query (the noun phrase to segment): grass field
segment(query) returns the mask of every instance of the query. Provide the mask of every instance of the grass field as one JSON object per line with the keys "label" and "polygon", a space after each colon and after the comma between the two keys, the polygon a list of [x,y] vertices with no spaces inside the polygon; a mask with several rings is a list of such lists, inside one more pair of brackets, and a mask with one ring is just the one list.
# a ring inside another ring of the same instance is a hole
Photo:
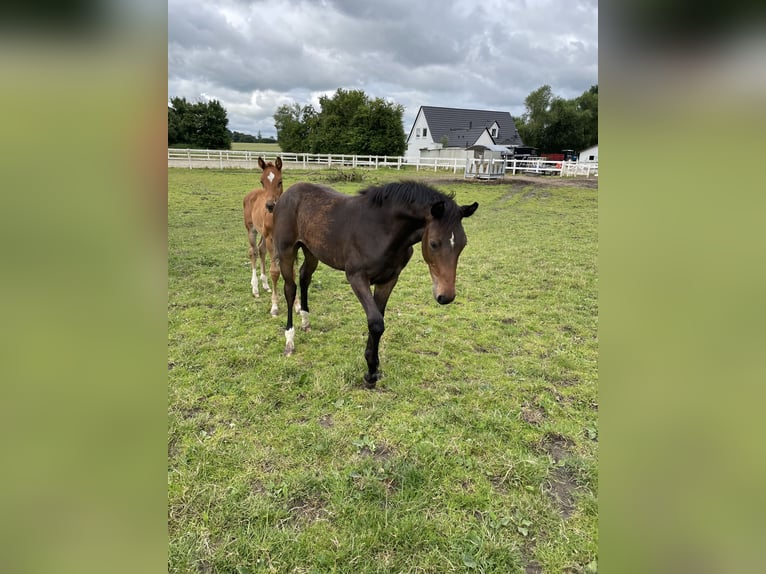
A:
{"label": "grass field", "polygon": [[[319,264],[310,292],[313,331],[295,333],[296,354],[283,357],[284,301],[277,320],[269,316],[269,294],[253,299],[240,200],[258,181],[258,172],[169,169],[168,230],[168,483],[169,573],[321,572],[368,573],[378,572],[591,573],[597,571],[598,413],[597,374],[597,191],[590,182],[575,183],[557,178],[511,179],[495,184],[446,179],[434,185],[454,194],[459,203],[480,202],[478,212],[463,222],[469,242],[459,261],[456,302],[442,307],[432,299],[430,278],[418,246],[389,301],[380,355],[383,377],[374,391],[363,388],[366,319],[343,274]],[[364,172],[364,182],[331,184],[345,193],[399,176],[396,170]],[[335,172],[285,170],[285,188],[299,180],[324,181]],[[422,172],[407,177],[436,177]]]}
{"label": "grass field", "polygon": [[278,143],[256,143],[236,142],[232,142],[231,150],[240,151],[260,151],[273,153],[277,153],[281,151],[281,149]]}

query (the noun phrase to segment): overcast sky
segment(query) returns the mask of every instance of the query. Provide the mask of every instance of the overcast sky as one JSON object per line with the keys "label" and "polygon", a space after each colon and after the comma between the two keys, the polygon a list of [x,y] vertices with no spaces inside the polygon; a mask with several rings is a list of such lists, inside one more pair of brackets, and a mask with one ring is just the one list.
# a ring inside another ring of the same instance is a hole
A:
{"label": "overcast sky", "polygon": [[194,101],[219,100],[227,111],[230,130],[275,137],[273,115],[279,106],[292,103],[311,104],[319,111],[318,99],[322,94],[332,95],[338,88],[363,90],[370,98],[379,97],[405,106],[404,129],[407,134],[421,105],[509,111],[514,117],[524,113],[524,99],[532,91],[547,83],[558,97],[574,98],[598,82],[598,0],[168,0],[168,95]]}

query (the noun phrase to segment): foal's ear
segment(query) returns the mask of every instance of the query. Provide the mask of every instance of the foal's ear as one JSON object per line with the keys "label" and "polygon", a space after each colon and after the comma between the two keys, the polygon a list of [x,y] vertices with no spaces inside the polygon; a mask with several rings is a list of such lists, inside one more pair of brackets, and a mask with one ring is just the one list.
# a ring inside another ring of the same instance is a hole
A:
{"label": "foal's ear", "polygon": [[277,157],[275,163],[276,168],[281,171],[282,167],[282,161],[281,157]]}
{"label": "foal's ear", "polygon": [[259,156],[258,160],[258,164],[262,170],[265,170],[266,166],[266,164],[262,156]]}
{"label": "foal's ear", "polygon": [[440,219],[444,215],[445,207],[445,201],[439,201],[431,206],[431,215],[436,219]]}
{"label": "foal's ear", "polygon": [[474,202],[473,204],[469,205],[460,206],[460,212],[462,218],[470,217],[477,209],[479,205],[478,202]]}

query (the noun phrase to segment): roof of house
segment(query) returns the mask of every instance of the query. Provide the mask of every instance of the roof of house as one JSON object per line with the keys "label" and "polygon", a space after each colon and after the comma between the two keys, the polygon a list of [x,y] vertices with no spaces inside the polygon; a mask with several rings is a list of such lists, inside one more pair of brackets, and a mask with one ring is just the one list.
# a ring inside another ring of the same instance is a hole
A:
{"label": "roof of house", "polygon": [[440,143],[446,134],[448,142],[446,147],[459,147],[464,148],[474,144],[485,128],[489,129],[496,121],[498,125],[498,133],[493,138],[496,144],[503,145],[523,145],[512,117],[509,112],[464,109],[429,106],[421,106],[424,115],[432,135],[433,141]]}

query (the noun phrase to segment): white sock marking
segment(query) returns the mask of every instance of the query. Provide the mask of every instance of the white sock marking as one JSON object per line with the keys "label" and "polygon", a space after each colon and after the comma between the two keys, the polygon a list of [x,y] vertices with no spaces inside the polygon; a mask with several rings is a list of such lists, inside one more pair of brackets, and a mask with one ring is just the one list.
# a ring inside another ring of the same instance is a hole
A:
{"label": "white sock marking", "polygon": [[252,270],[251,284],[252,288],[252,293],[256,296],[260,295],[259,294],[258,281],[257,273],[255,269]]}
{"label": "white sock marking", "polygon": [[294,336],[295,332],[294,327],[285,331],[286,345],[285,349],[285,353],[288,354],[294,351]]}
{"label": "white sock marking", "polygon": [[305,329],[310,326],[309,316],[309,312],[308,311],[300,310],[301,320],[301,326],[304,330]]}

